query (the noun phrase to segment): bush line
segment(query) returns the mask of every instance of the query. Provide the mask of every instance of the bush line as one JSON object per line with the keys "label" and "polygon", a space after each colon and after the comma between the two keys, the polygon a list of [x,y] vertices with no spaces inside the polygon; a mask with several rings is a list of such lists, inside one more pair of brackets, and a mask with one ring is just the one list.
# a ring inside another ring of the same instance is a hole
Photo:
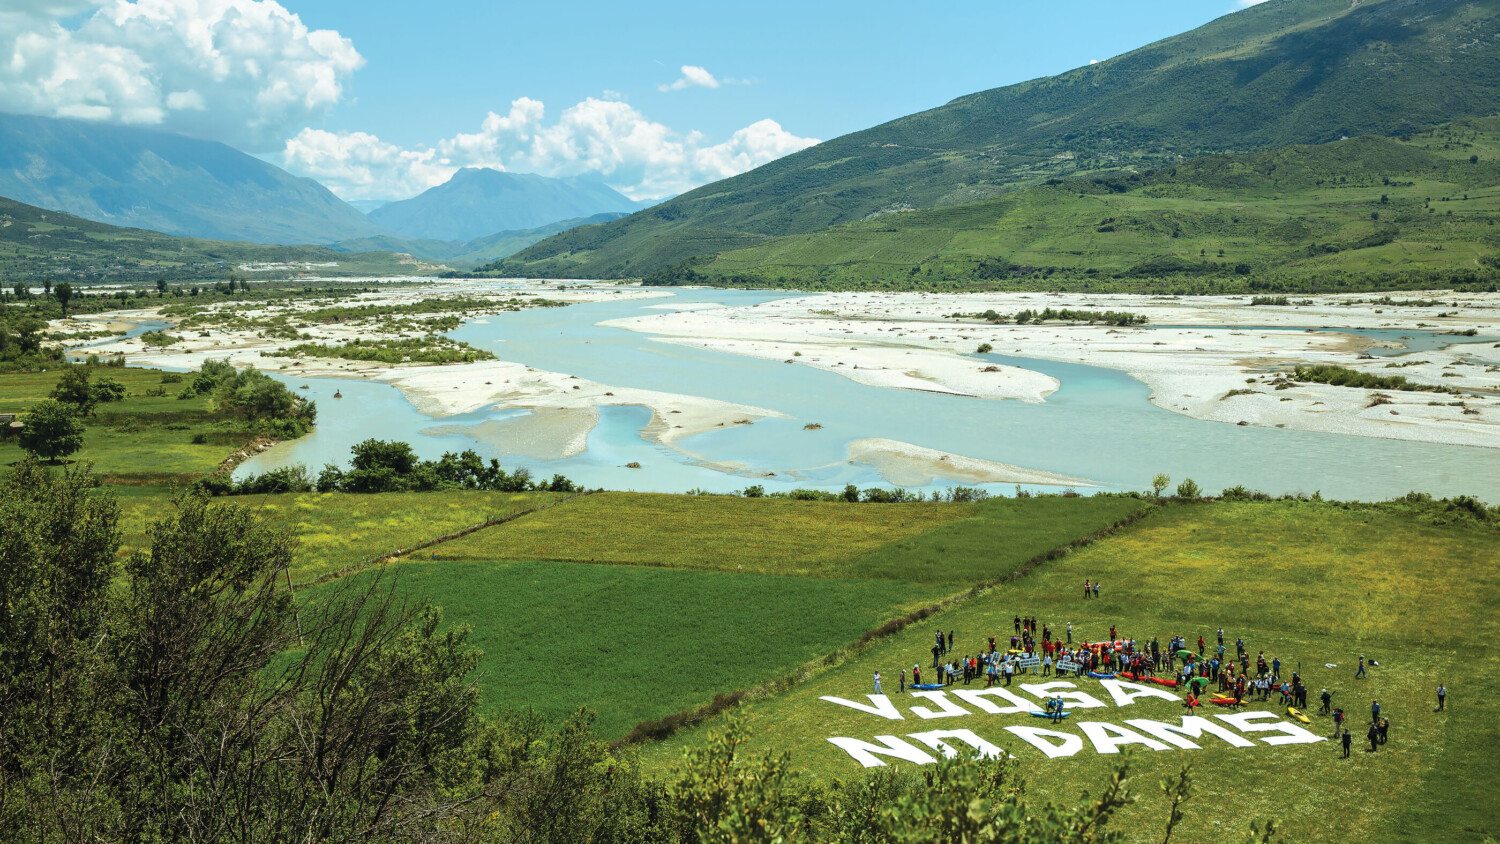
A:
{"label": "bush line", "polygon": [[816,674],[862,652],[878,641],[897,634],[910,625],[928,618],[997,587],[1023,578],[1044,562],[1060,559],[1073,551],[1103,539],[1140,520],[1161,507],[1150,501],[1146,506],[1104,528],[1032,557],[1005,576],[980,583],[969,589],[920,608],[865,632],[857,641],[803,664],[787,675],[747,688],[715,695],[711,701],[693,709],[679,711],[656,720],[640,722],[625,736],[610,743],[616,748],[643,742],[664,740],[684,728],[698,725],[750,699],[759,699],[784,692],[810,679]]}

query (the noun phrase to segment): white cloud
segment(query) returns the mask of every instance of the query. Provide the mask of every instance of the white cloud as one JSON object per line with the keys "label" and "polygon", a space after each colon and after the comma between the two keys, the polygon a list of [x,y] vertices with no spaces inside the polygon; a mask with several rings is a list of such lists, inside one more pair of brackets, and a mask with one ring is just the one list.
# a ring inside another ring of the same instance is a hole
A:
{"label": "white cloud", "polygon": [[681,76],[672,83],[658,86],[659,90],[664,92],[677,91],[692,87],[700,87],[714,89],[719,88],[721,83],[716,77],[703,67],[688,65],[683,65],[681,69]]}
{"label": "white cloud", "polygon": [[[275,149],[292,130],[323,114],[343,98],[348,78],[364,63],[351,41],[332,30],[313,30],[274,0],[6,0],[0,15],[0,110],[151,126],[219,139],[253,151]],[[69,29],[61,21],[86,13],[81,23]]]}
{"label": "white cloud", "polygon": [[738,131],[721,144],[710,144],[699,131],[683,133],[651,120],[624,101],[589,98],[561,112],[553,123],[547,121],[544,103],[520,97],[505,114],[489,113],[475,133],[460,133],[429,148],[407,150],[365,133],[336,133],[307,128],[286,143],[282,163],[291,171],[318,178],[344,199],[403,198],[445,181],[460,167],[484,167],[557,176],[597,173],[619,191],[635,199],[664,197],[737,174],[817,143],[817,139],[794,136],[772,120],[761,120]]}
{"label": "white cloud", "polygon": [[1090,59],[1089,62],[1090,65],[1096,65],[1100,63],[1100,60],[1096,59]]}

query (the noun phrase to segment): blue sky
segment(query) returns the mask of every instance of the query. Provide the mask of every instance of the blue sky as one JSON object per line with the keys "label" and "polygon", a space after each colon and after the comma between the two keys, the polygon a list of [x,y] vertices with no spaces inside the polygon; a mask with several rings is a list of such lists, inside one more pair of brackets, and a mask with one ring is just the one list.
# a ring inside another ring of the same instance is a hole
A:
{"label": "blue sky", "polygon": [[0,16],[0,79],[0,109],[155,126],[221,140],[327,184],[346,199],[400,198],[442,181],[458,166],[489,166],[554,175],[596,174],[634,197],[659,197],[738,172],[812,143],[937,105],[963,94],[1068,70],[1189,29],[1250,3],[1246,0],[1105,0],[956,2],[932,5],[888,2],[763,2],[751,5],[696,2],[486,2],[479,0],[64,0],[5,0]]}

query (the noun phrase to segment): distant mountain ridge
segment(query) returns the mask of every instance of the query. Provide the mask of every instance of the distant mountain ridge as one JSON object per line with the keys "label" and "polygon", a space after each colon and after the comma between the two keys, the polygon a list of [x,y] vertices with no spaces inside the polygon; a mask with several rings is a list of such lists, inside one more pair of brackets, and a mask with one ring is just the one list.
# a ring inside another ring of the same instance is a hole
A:
{"label": "distant mountain ridge", "polygon": [[500,233],[526,230],[604,213],[634,211],[650,204],[631,200],[594,177],[557,178],[480,168],[463,168],[448,181],[410,199],[385,204],[367,214],[370,221],[403,237],[452,241],[468,241]]}
{"label": "distant mountain ridge", "polygon": [[422,260],[440,262],[460,268],[469,268],[509,256],[528,246],[546,238],[579,226],[607,223],[626,216],[624,212],[609,212],[586,217],[559,221],[530,229],[503,231],[466,241],[454,241],[418,238],[411,239],[385,235],[337,242],[330,245],[335,249],[351,252],[384,251],[409,254]]}
{"label": "distant mountain ridge", "polygon": [[111,225],[146,229],[186,237],[288,244],[317,244],[381,234],[380,228],[313,179],[295,177],[279,168],[220,143],[139,128],[42,117],[0,114],[0,196]]}
{"label": "distant mountain ridge", "polygon": [[1392,135],[1500,111],[1500,3],[1463,0],[1269,0],[1194,30],[1068,73],[965,96],[937,108],[819,144],[738,176],[708,185],[614,223],[564,233],[524,250],[497,268],[505,274],[560,277],[637,277],[681,263],[902,208],[941,208],[991,200],[1019,186],[1092,173],[1167,165],[1186,157],[1225,152],[1248,152],[1370,134]]}
{"label": "distant mountain ridge", "polygon": [[55,281],[105,281],[150,287],[158,278],[173,281],[223,280],[242,264],[289,264],[275,271],[253,274],[251,278],[283,278],[301,270],[293,262],[315,265],[317,274],[338,276],[411,274],[432,271],[391,252],[352,254],[316,245],[281,245],[185,238],[148,230],[113,226],[0,197],[0,276],[8,284],[18,281],[37,283],[49,278]]}

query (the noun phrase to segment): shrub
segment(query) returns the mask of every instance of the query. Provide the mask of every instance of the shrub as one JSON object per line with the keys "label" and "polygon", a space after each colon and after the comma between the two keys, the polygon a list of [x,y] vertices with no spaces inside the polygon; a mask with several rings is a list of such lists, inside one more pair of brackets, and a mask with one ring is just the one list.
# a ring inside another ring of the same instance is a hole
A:
{"label": "shrub", "polygon": [[1180,483],[1176,489],[1176,498],[1187,500],[1192,500],[1200,498],[1202,493],[1200,488],[1196,482],[1189,478]]}

